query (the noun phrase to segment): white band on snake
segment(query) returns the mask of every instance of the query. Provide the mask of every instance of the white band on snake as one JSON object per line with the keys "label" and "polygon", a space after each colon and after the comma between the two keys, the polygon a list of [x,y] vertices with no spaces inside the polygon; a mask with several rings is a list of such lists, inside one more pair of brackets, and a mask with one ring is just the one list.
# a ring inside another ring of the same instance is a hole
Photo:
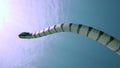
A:
{"label": "white band on snake", "polygon": [[62,32],[74,32],[75,33],[84,35],[97,41],[103,44],[104,45],[105,45],[113,51],[117,53],[119,56],[120,54],[120,40],[117,39],[104,32],[99,30],[92,27],[91,27],[84,25],[80,24],[68,23],[61,23],[63,24],[59,24],[52,26],[49,27],[44,29],[37,32],[30,33],[28,32],[23,32],[20,34],[19,35],[20,38],[25,39],[29,39],[36,38],[48,35],[55,33]]}

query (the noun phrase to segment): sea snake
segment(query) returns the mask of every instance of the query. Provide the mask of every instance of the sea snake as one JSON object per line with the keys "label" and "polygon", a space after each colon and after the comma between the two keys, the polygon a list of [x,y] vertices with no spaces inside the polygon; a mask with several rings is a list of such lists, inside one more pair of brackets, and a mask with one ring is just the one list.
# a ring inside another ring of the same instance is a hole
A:
{"label": "sea snake", "polygon": [[60,24],[54,25],[39,31],[30,33],[31,32],[23,32],[19,34],[19,38],[25,39],[29,39],[36,38],[44,36],[51,34],[53,34],[59,32],[74,32],[75,33],[84,35],[97,41],[108,47],[110,49],[119,55],[120,55],[120,40],[116,39],[115,37],[111,36],[108,34],[100,30],[96,29],[95,28],[80,24],[68,23],[62,23]]}

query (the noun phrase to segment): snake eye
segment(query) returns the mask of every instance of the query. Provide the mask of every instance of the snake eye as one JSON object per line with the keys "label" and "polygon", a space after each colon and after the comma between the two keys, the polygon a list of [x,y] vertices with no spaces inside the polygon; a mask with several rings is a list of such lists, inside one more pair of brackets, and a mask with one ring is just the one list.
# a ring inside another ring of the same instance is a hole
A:
{"label": "snake eye", "polygon": [[30,34],[28,32],[24,32],[19,35],[25,36]]}

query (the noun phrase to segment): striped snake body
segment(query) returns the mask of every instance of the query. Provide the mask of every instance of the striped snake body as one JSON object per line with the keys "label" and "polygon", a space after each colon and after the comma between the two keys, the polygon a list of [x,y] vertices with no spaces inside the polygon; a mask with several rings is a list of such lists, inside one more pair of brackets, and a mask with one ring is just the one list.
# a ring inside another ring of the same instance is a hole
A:
{"label": "striped snake body", "polygon": [[111,36],[108,34],[104,32],[99,30],[92,27],[91,27],[84,25],[80,24],[68,23],[61,23],[63,24],[59,24],[52,26],[49,27],[39,31],[31,33],[29,32],[23,32],[20,34],[19,35],[20,38],[25,39],[29,39],[36,38],[52,34],[60,32],[74,32],[75,33],[84,35],[97,41],[103,44],[104,45],[105,45],[113,51],[117,53],[119,56],[120,54],[120,40],[117,39],[112,36]]}

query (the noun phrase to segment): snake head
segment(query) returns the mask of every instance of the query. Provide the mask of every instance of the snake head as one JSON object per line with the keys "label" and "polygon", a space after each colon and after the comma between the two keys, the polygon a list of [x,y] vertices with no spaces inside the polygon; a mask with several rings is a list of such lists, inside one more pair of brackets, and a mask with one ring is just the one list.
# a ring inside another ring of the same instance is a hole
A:
{"label": "snake head", "polygon": [[28,39],[32,38],[32,34],[28,32],[23,32],[18,35],[20,37],[18,38]]}

